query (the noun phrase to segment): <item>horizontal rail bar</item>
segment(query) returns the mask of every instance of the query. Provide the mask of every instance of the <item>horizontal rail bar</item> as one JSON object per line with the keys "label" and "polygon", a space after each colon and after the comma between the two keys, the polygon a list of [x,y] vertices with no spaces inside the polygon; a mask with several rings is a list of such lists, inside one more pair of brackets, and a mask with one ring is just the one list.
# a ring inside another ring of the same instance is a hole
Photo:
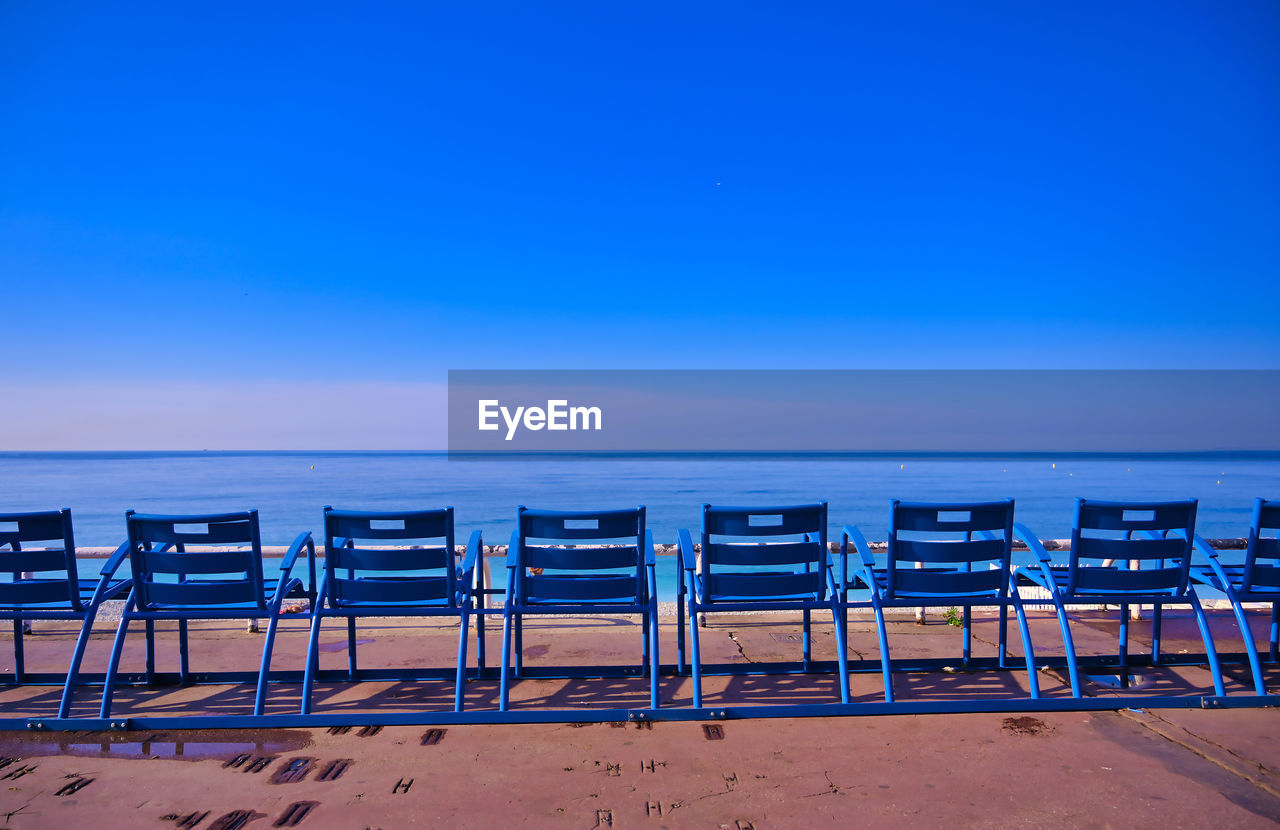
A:
{"label": "horizontal rail bar", "polygon": [[335,726],[361,726],[635,722],[659,721],[688,722],[748,719],[980,713],[1119,711],[1130,709],[1208,709],[1280,707],[1280,695],[1222,697],[1193,695],[1089,698],[1018,698],[972,701],[958,700],[804,704],[655,709],[638,708],[432,712],[281,714],[233,716],[179,716],[92,718],[46,718],[32,717],[0,718],[0,731],[101,731],[242,728],[325,728]]}

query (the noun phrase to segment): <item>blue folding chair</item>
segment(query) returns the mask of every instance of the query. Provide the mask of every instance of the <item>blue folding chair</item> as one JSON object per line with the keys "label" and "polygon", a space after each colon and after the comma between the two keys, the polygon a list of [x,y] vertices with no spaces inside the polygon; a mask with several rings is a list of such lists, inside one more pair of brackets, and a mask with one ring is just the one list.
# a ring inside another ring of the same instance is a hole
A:
{"label": "blue folding chair", "polygon": [[659,708],[658,677],[658,607],[653,539],[645,524],[645,508],[609,511],[561,511],[535,510],[520,506],[517,510],[517,528],[511,538],[507,560],[508,578],[504,604],[500,710],[508,710],[511,677],[536,676],[523,667],[523,619],[527,615],[639,614],[642,619],[642,652],[639,666],[630,667],[587,666],[558,668],[552,673],[536,673],[542,677],[589,677],[646,676],[650,679],[650,708]]}
{"label": "blue folding chair", "polygon": [[[1027,544],[1037,560],[1033,565],[1015,567],[1017,577],[1048,591],[1056,609],[1062,633],[1073,697],[1082,698],[1079,666],[1066,608],[1068,604],[1118,604],[1120,608],[1119,644],[1116,658],[1092,658],[1088,665],[1117,671],[1121,687],[1128,688],[1132,664],[1155,665],[1161,662],[1160,648],[1162,609],[1165,604],[1189,604],[1193,609],[1206,650],[1216,694],[1225,695],[1217,654],[1203,609],[1190,579],[1197,500],[1162,502],[1112,502],[1077,499],[1068,564],[1055,564],[1038,537],[1021,523],[1014,525],[1015,534]],[[1129,605],[1152,604],[1152,650],[1149,660],[1133,661],[1128,652]],[[1150,567],[1132,568],[1133,561]]]}
{"label": "blue folding chair", "polygon": [[459,564],[455,549],[453,508],[398,512],[341,511],[324,507],[325,551],[324,573],[312,619],[302,699],[302,715],[312,712],[312,685],[318,673],[319,635],[324,617],[346,617],[348,662],[346,680],[373,679],[415,680],[442,677],[441,670],[400,669],[371,672],[357,669],[356,618],[379,617],[458,617],[460,626],[455,666],[447,670],[455,680],[454,712],[463,710],[469,624],[475,570],[482,548],[481,531],[472,532],[463,563]]}
{"label": "blue folding chair", "polygon": [[[695,550],[689,530],[678,530],[678,563],[681,574],[678,608],[680,630],[686,601],[689,618],[694,707],[702,708],[702,677],[704,673],[749,674],[806,673],[816,668],[812,656],[811,613],[817,609],[831,612],[835,629],[840,702],[849,703],[849,685],[844,630],[840,623],[839,597],[827,542],[827,502],[817,504],[776,507],[721,507],[703,504],[699,551]],[[801,611],[803,627],[803,660],[798,664],[766,664],[703,666],[701,659],[698,614],[734,611]],[[678,670],[683,673],[685,661],[682,637],[678,650]]]}
{"label": "blue folding chair", "polygon": [[1194,548],[1202,554],[1207,568],[1198,562],[1191,570],[1191,580],[1222,592],[1231,603],[1243,639],[1257,694],[1267,695],[1260,659],[1242,602],[1271,603],[1271,619],[1269,637],[1269,663],[1280,662],[1280,541],[1280,501],[1258,498],[1254,505],[1244,564],[1224,564],[1219,554],[1209,543],[1197,535]]}
{"label": "blue folding chair", "polygon": [[[869,545],[857,526],[844,527],[841,544],[842,624],[846,624],[850,590],[869,590],[878,632],[886,702],[893,702],[892,667],[884,615],[884,608],[923,607],[962,607],[962,665],[967,668],[980,667],[971,655],[972,607],[995,607],[999,609],[998,654],[994,668],[1006,669],[1008,609],[1013,607],[1018,620],[1032,699],[1040,696],[1033,651],[1023,603],[1011,574],[1014,504],[1012,498],[1003,501],[979,503],[907,503],[892,501],[885,567],[877,567]],[[862,564],[852,580],[846,570],[851,542]]]}
{"label": "blue folding chair", "polygon": [[[72,687],[80,679],[79,668],[101,602],[122,596],[130,587],[130,581],[112,579],[104,573],[98,580],[79,579],[71,510],[52,511],[0,514],[0,619],[12,619],[14,644],[13,684],[64,685],[63,699],[60,709],[64,717]],[[24,650],[25,620],[74,620],[83,623],[68,672],[56,674],[26,672]],[[110,558],[108,566],[112,571],[125,554],[123,547]]]}
{"label": "blue folding chair", "polygon": [[[137,619],[145,623],[147,644],[145,682],[149,685],[172,678],[156,674],[154,624],[157,620],[178,621],[180,670],[175,680],[182,685],[193,682],[214,683],[257,681],[253,715],[263,714],[272,652],[283,600],[306,599],[314,610],[315,560],[314,543],[308,531],[297,536],[283,559],[278,580],[273,585],[265,582],[257,510],[244,512],[208,515],[143,515],[127,510],[128,552],[134,582],[116,633],[106,677],[99,717],[109,718],[120,660],[129,624]],[[188,622],[194,620],[255,619],[269,619],[258,672],[204,673],[194,678],[189,669]],[[310,580],[307,584],[291,575],[293,567],[304,548],[307,554]]]}

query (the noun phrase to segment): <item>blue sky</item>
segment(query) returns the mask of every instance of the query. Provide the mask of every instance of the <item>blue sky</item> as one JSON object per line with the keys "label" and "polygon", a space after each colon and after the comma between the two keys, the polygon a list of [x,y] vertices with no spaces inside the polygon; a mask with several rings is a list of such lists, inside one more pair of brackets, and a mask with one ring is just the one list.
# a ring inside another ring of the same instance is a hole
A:
{"label": "blue sky", "polygon": [[[440,446],[400,413],[395,427],[349,402],[354,397],[382,410],[420,406],[423,422],[441,419],[447,368],[1277,368],[1280,354],[1280,7],[1273,3],[578,4],[120,5],[9,2],[0,7],[0,262],[6,310],[0,357],[7,383],[32,405],[0,416],[0,448]],[[306,427],[280,430],[292,401],[315,408]],[[157,433],[153,405],[165,397],[171,431]]]}

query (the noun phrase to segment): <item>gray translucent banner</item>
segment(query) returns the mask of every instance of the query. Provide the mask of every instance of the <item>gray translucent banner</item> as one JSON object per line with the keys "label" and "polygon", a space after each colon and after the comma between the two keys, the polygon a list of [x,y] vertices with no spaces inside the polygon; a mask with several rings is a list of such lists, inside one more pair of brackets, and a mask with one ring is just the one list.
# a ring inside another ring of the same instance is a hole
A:
{"label": "gray translucent banner", "polygon": [[815,455],[853,453],[1274,453],[1280,450],[1280,370],[450,370],[448,385],[448,434],[450,455],[478,457],[515,454],[778,454]]}

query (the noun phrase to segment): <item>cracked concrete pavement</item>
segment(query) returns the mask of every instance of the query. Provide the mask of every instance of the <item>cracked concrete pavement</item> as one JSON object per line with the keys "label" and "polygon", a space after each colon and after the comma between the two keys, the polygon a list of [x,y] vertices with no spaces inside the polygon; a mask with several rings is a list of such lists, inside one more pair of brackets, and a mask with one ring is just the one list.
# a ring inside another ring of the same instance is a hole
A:
{"label": "cracked concrete pavement", "polygon": [[[223,830],[233,827],[709,827],[735,830],[839,825],[916,826],[923,822],[986,827],[1072,826],[1269,827],[1280,819],[1280,757],[1275,710],[1128,709],[1128,695],[1199,693],[1210,686],[1206,670],[1147,670],[1133,691],[1091,684],[1090,695],[1115,698],[1115,711],[664,722],[317,729],[75,733],[0,732],[0,827],[25,828],[77,822],[103,828],[147,826]],[[525,635],[530,666],[590,660],[625,662],[639,658],[638,627],[631,620],[564,623],[533,621]],[[800,657],[799,623],[783,616],[711,616],[702,634],[706,662],[768,662]],[[448,682],[320,684],[316,711],[444,710],[451,702]],[[444,626],[378,623],[360,627],[362,665],[447,664],[456,632]],[[836,680],[829,676],[706,677],[707,705],[835,702]],[[644,706],[648,693],[643,680],[587,681],[522,680],[513,685],[514,707]],[[894,681],[900,700],[1026,694],[1025,671],[900,675]],[[238,687],[122,690],[121,715],[246,710],[252,696]],[[251,664],[261,639],[227,624],[193,628],[193,650],[202,669]],[[921,626],[905,616],[890,623],[889,643],[895,656],[959,654],[959,632],[940,621]],[[27,643],[30,670],[54,670],[74,633],[42,625]],[[46,711],[57,691],[0,688],[5,714]],[[1082,653],[1112,646],[1116,624],[1098,615],[1076,629]],[[301,665],[306,628],[298,621],[283,626],[276,666]],[[872,622],[855,618],[850,625],[850,657],[879,657]],[[1032,635],[1040,654],[1061,653],[1055,619],[1042,613],[1033,619]],[[1166,622],[1165,647],[1172,652],[1196,647],[1195,627],[1176,616]],[[338,627],[322,636],[324,666],[345,665],[345,633]],[[691,694],[687,678],[663,678],[663,705],[688,706]],[[879,673],[853,675],[854,701],[881,700]],[[835,638],[829,621],[814,626],[814,659],[832,659]],[[992,653],[996,640],[993,619],[976,617],[974,653]],[[469,683],[468,704],[489,709],[496,699],[496,682]],[[272,690],[268,712],[296,708],[297,691],[284,685]],[[1223,647],[1237,634],[1228,615],[1214,615],[1215,630]],[[674,620],[663,620],[663,661],[674,662]],[[1070,693],[1060,677],[1040,672],[1046,696]],[[109,632],[91,643],[89,671],[104,659]],[[1228,693],[1247,693],[1248,673],[1231,670]],[[126,666],[141,663],[141,637],[126,650]],[[77,712],[90,713],[95,702],[90,689],[77,697]],[[162,639],[161,669],[175,661],[171,641]],[[1135,650],[1148,645],[1142,623],[1133,632]],[[1009,641],[1016,665],[1021,646],[1015,633]]]}

